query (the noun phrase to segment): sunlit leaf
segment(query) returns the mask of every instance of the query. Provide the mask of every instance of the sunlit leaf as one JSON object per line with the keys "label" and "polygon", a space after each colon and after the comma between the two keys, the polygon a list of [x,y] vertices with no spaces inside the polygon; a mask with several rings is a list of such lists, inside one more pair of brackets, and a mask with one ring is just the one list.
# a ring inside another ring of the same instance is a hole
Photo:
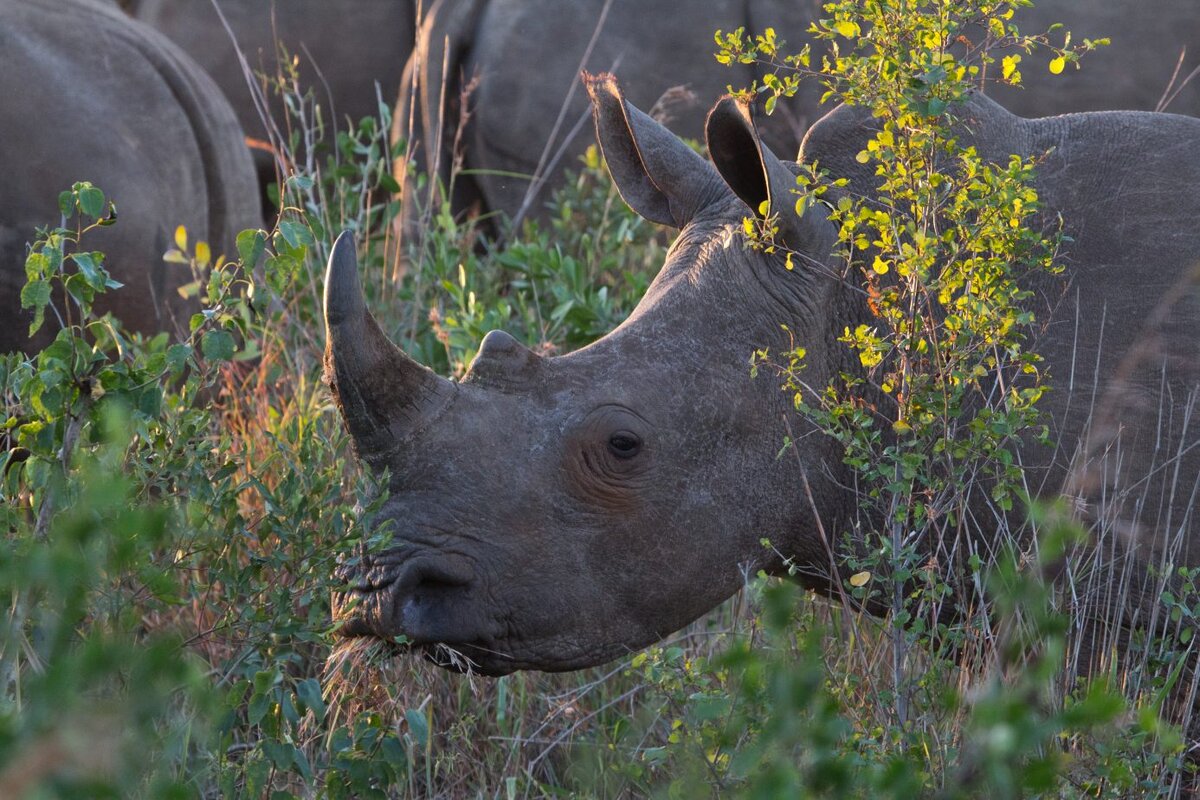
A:
{"label": "sunlit leaf", "polygon": [[860,34],[861,30],[858,24],[850,20],[837,20],[834,25],[835,30],[841,35],[850,39],[857,38]]}

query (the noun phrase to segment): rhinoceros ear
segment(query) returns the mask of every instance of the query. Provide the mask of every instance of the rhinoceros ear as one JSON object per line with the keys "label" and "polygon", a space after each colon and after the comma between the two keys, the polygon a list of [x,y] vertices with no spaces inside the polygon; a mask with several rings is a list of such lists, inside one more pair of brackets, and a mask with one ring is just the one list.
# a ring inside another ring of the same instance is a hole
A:
{"label": "rhinoceros ear", "polygon": [[709,115],[706,125],[706,138],[711,158],[722,178],[739,198],[759,217],[778,214],[780,236],[788,246],[824,258],[832,248],[835,233],[823,205],[811,204],[802,216],[796,213],[795,205],[797,184],[795,174],[777,158],[762,141],[755,125],[749,104],[729,95],[718,102]]}
{"label": "rhinoceros ear", "polygon": [[583,77],[592,101],[597,138],[611,174],[621,196],[632,209],[649,220],[678,228],[685,226],[698,211],[723,195],[726,190],[712,166],[662,125],[627,102],[622,95],[614,77],[610,74],[592,75],[584,73]]}

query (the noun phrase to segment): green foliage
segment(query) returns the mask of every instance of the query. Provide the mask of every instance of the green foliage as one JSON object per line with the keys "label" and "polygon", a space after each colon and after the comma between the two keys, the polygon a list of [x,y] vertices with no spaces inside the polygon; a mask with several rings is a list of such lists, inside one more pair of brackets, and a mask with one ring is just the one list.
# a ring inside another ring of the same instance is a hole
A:
{"label": "green foliage", "polygon": [[[1024,36],[1014,24],[1014,10],[1028,2],[830,2],[809,32],[816,44],[789,56],[771,28],[759,35],[717,32],[719,62],[766,65],[773,71],[747,92],[766,96],[768,110],[813,77],[825,85],[825,98],[869,108],[879,129],[855,160],[873,171],[876,190],[867,198],[844,191],[848,181],[805,164],[797,181],[796,214],[823,204],[835,226],[850,283],[862,289],[865,320],[844,327],[845,367],[825,386],[806,383],[806,343],[781,356],[757,352],[753,369],[776,368],[799,413],[838,443],[853,473],[861,512],[853,529],[838,532],[845,580],[832,626],[802,618],[785,589],[765,589],[761,643],[751,636],[690,678],[691,753],[702,752],[708,783],[752,796],[1003,796],[1123,796],[1132,790],[1169,792],[1181,767],[1177,734],[1157,719],[1165,694],[1144,697],[1137,723],[1120,722],[1134,701],[1100,679],[1073,684],[1068,649],[1075,629],[1041,572],[1063,557],[1076,528],[1058,517],[1025,531],[1012,521],[1026,484],[1016,453],[1022,443],[1047,436],[1036,407],[1045,390],[1040,358],[1026,347],[1038,325],[1028,308],[1032,284],[1056,274],[1060,238],[1042,215],[1033,181],[1038,158],[989,163],[960,140],[956,109],[1003,51],[1000,80],[1019,84],[1021,57],[1050,44],[1048,35]],[[750,246],[792,257],[771,219],[744,223]],[[1068,33],[1047,67],[1054,75],[1104,40],[1073,46]],[[849,648],[887,648],[868,664],[825,651],[822,642],[832,635]],[[1189,653],[1163,650],[1159,676],[1178,675]],[[724,727],[705,718],[716,698],[722,702]],[[871,623],[856,608],[888,613],[882,623]],[[1099,731],[1119,722],[1126,738]]]}
{"label": "green foliage", "polygon": [[[1016,24],[1019,9],[1033,7],[1033,0],[993,0],[956,4],[940,0],[899,3],[888,0],[868,0],[862,3],[830,2],[821,6],[827,16],[818,20],[808,32],[817,44],[816,55],[812,43],[791,54],[772,27],[759,34],[748,34],[744,28],[715,32],[716,58],[722,64],[757,65],[768,72],[743,92],[748,95],[763,94],[767,113],[771,113],[780,97],[795,95],[802,80],[817,80],[827,89],[823,98],[881,110],[880,104],[903,97],[903,107],[923,116],[939,116],[970,87],[980,87],[990,80],[1018,86],[1022,79],[1019,67],[1025,57],[1037,52],[1049,55],[1047,70],[1057,76],[1071,63],[1078,70],[1083,55],[1110,43],[1108,38],[1088,39],[1073,45],[1070,31],[1062,31],[1062,45],[1056,45],[1061,24],[1033,34],[1023,33]],[[994,74],[997,57],[1001,63],[999,78]]]}
{"label": "green foliage", "polygon": [[[426,249],[395,254],[386,242],[400,206],[393,200],[387,111],[333,137],[302,127],[312,98],[291,99],[301,118],[285,151],[289,177],[277,188],[282,212],[272,231],[242,231],[235,254],[218,254],[180,226],[163,260],[190,269],[195,279],[180,292],[196,304],[186,339],[130,334],[117,319],[92,313],[99,294],[122,289],[103,271],[104,255],[83,249],[91,229],[118,223],[115,210],[98,188],[81,182],[60,197],[64,226],[38,232],[29,254],[24,304],[36,311],[35,327],[58,324],[54,343],[39,353],[0,359],[0,395],[3,399],[0,513],[8,545],[0,553],[0,586],[13,603],[0,634],[0,795],[82,797],[176,795],[382,797],[423,787],[433,795],[440,771],[428,701],[387,687],[385,653],[336,655],[329,602],[336,566],[386,542],[388,534],[359,524],[385,498],[372,481],[344,459],[350,451],[322,381],[321,274],[333,234],[349,226],[361,236],[368,294],[401,343],[446,373],[461,374],[486,330],[503,327],[546,351],[582,346],[621,321],[645,288],[662,239],[618,200],[594,153],[559,196],[553,217],[510,234],[508,245],[479,246],[475,230],[440,208]],[[474,736],[466,726],[455,738],[465,746]]]}
{"label": "green foliage", "polygon": [[433,215],[424,246],[415,256],[416,275],[399,287],[398,300],[410,309],[398,316],[406,324],[393,332],[420,361],[457,377],[465,372],[483,336],[492,329],[503,329],[541,353],[576,349],[602,336],[626,317],[645,290],[664,249],[663,235],[627,208],[608,182],[594,147],[578,173],[568,175],[566,185],[555,194],[553,214],[543,221],[527,220],[519,231],[510,232],[503,245],[474,241],[444,205]]}

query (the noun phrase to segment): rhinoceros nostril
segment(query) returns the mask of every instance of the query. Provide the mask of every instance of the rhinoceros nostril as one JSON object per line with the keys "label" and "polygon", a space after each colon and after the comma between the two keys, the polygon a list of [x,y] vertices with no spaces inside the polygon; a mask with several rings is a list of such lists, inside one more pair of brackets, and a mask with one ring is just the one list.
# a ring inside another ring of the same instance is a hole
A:
{"label": "rhinoceros nostril", "polygon": [[423,591],[435,591],[469,585],[474,577],[472,570],[458,559],[442,558],[418,558],[406,565],[400,575],[396,589],[401,596],[408,596]]}
{"label": "rhinoceros nostril", "polygon": [[477,611],[472,601],[475,576],[469,564],[463,560],[451,557],[418,559],[407,565],[397,585],[394,600],[401,631],[415,643],[448,642],[469,640],[478,637]]}

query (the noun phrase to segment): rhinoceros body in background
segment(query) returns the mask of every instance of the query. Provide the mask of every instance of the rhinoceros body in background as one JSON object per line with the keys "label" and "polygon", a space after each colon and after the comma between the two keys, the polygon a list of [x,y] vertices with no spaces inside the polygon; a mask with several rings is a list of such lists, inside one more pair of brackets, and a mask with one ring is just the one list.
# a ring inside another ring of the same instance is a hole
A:
{"label": "rhinoceros body in background", "polygon": [[[417,122],[419,164],[447,182],[452,161],[451,145],[462,117],[458,102],[466,81],[479,77],[468,99],[470,119],[463,134],[464,169],[475,171],[456,180],[454,205],[462,210],[474,204],[486,211],[539,214],[550,193],[530,184],[534,174],[546,175],[551,189],[558,185],[563,168],[575,168],[588,142],[586,93],[577,81],[581,69],[638,77],[630,82],[631,100],[648,108],[673,87],[684,86],[703,99],[721,95],[729,85],[747,85],[762,72],[751,65],[723,66],[713,58],[715,30],[776,28],[782,38],[794,41],[806,30],[820,4],[817,0],[613,0],[610,7],[602,0],[441,0],[431,6],[421,29],[405,83],[416,73],[417,96],[403,96],[394,119],[394,139],[407,134],[410,116]],[[777,113],[764,124],[764,136],[778,151],[793,154],[817,107],[821,89],[810,81],[796,100],[780,103]],[[665,106],[674,129],[687,138],[702,139],[706,103],[679,99]],[[397,163],[397,178],[404,179],[405,164]]]}
{"label": "rhinoceros body in background", "polygon": [[[834,255],[835,231],[819,205],[797,218],[793,210],[793,171],[762,145],[746,111],[729,98],[716,106],[706,125],[711,164],[622,98],[611,78],[591,83],[598,138],[621,195],[642,216],[680,229],[679,236],[645,298],[622,325],[590,346],[562,357],[539,357],[502,332],[490,332],[462,382],[439,378],[387,341],[364,306],[349,236],[335,246],[326,283],[329,379],[360,457],[374,469],[390,471],[390,495],[379,516],[394,524],[395,547],[350,573],[353,610],[343,614],[346,633],[390,638],[402,632],[420,647],[448,643],[486,673],[580,668],[613,659],[674,631],[734,593],[753,569],[782,570],[782,555],[794,560],[805,583],[828,592],[845,576],[819,531],[840,539],[860,512],[839,446],[799,421],[775,379],[748,376],[748,356],[762,347],[778,353],[794,340],[807,348],[805,382],[818,388],[840,372],[862,372],[857,359],[837,340],[846,327],[872,320],[862,289]],[[1071,491],[1112,529],[1175,547],[1137,550],[1183,564],[1198,561],[1191,500],[1197,489],[1197,324],[1200,312],[1193,292],[1163,305],[1200,256],[1200,120],[1170,114],[1103,112],[1042,119],[1018,118],[982,96],[961,107],[962,139],[991,161],[1048,152],[1037,179],[1049,225],[1061,214],[1071,242],[1064,275],[1033,287],[1045,332],[1037,343],[1056,387],[1044,401],[1058,450],[1025,449],[1030,483],[1045,494],[1060,491],[1072,464]],[[871,129],[871,119],[852,109],[839,109],[812,127],[800,154],[852,179],[846,191],[868,195],[876,178],[854,161]],[[769,198],[788,246],[806,255],[789,273],[779,258],[743,247],[742,219]],[[987,554],[997,513],[983,497],[970,524],[970,547]],[[789,431],[797,444],[784,460],[775,456]],[[926,542],[932,553],[951,543]]]}
{"label": "rhinoceros body in background", "polygon": [[[1192,0],[1041,0],[1031,9],[1019,10],[1014,18],[1024,33],[1040,33],[1055,23],[1063,23],[1063,28],[1048,35],[1052,44],[1061,45],[1065,31],[1070,31],[1073,43],[1107,37],[1112,43],[1084,57],[1079,70],[1070,67],[1058,76],[1050,74],[1047,64],[1053,54],[1025,55],[1019,66],[1023,75],[1022,89],[998,84],[987,87],[987,94],[1014,113],[1024,116],[1041,116],[1097,110],[1160,110],[1200,117],[1200,80],[1185,81],[1191,71],[1200,67],[1200,16]],[[1175,86],[1179,93],[1161,110],[1160,101],[1170,98],[1168,90],[1178,67]]]}
{"label": "rhinoceros body in background", "polygon": [[[394,122],[397,137],[408,132],[410,114],[418,123],[420,167],[433,169],[444,183],[449,177],[463,81],[478,78],[469,98],[469,119],[462,136],[464,174],[455,182],[454,208],[502,212],[509,216],[540,213],[550,193],[530,184],[532,175],[545,175],[551,189],[559,184],[562,168],[575,166],[589,139],[581,122],[587,116],[586,99],[576,80],[580,69],[611,71],[628,83],[631,101],[646,109],[674,85],[688,85],[700,98],[718,97],[727,85],[747,86],[762,70],[743,65],[730,69],[714,61],[713,30],[743,27],[758,32],[771,25],[794,52],[810,40],[806,29],[823,14],[820,0],[615,0],[604,15],[605,0],[445,0],[431,5],[408,69],[417,73],[415,107],[403,95]],[[1044,0],[1016,15],[1022,30],[1034,34],[1062,21],[1075,40],[1108,36],[1114,43],[1085,58],[1083,68],[1051,76],[1046,66],[1049,56],[1026,57],[1021,66],[1027,88],[990,87],[1005,106],[1023,116],[1044,116],[1077,111],[1129,109],[1155,110],[1184,48],[1189,50],[1179,79],[1200,62],[1200,19],[1193,0]],[[801,136],[829,108],[818,105],[822,89],[810,79],[795,99],[781,104],[773,117],[762,119],[764,140],[776,152],[793,158]],[[675,107],[672,128],[688,138],[702,138],[704,106]],[[1169,107],[1174,112],[1200,116],[1200,82],[1190,83]],[[1062,33],[1051,33],[1052,42],[1061,45]],[[405,165],[397,164],[397,178],[405,177]]]}
{"label": "rhinoceros body in background", "polygon": [[236,232],[261,225],[254,169],[232,109],[206,74],[170,42],[107,5],[80,0],[0,0],[0,171],[5,183],[0,198],[0,320],[0,351],[43,345],[55,334],[52,320],[32,343],[26,337],[31,314],[20,309],[26,243],[33,239],[35,228],[59,224],[57,195],[77,181],[91,181],[115,201],[121,217],[116,225],[91,232],[83,246],[106,252],[108,270],[126,286],[101,298],[97,309],[113,311],[131,327],[145,331],[167,330],[176,321],[185,326],[192,307],[175,290],[192,279],[187,267],[162,263],[176,226],[185,225],[193,238],[209,241],[215,253],[234,253]]}
{"label": "rhinoceros body in background", "polygon": [[[395,103],[403,70],[414,43],[416,0],[285,0],[219,0],[220,7],[252,71],[275,75],[279,47],[299,59],[301,88],[314,90],[328,120],[341,125],[346,116],[355,121],[367,116],[378,116],[378,97],[388,104]],[[205,68],[232,104],[242,126],[250,137],[270,141],[234,46],[210,0],[128,0],[129,10],[135,17],[166,35]],[[256,149],[255,156],[263,181],[274,181],[274,165],[268,151]],[[268,90],[269,113],[286,135],[285,114],[276,96]]]}

